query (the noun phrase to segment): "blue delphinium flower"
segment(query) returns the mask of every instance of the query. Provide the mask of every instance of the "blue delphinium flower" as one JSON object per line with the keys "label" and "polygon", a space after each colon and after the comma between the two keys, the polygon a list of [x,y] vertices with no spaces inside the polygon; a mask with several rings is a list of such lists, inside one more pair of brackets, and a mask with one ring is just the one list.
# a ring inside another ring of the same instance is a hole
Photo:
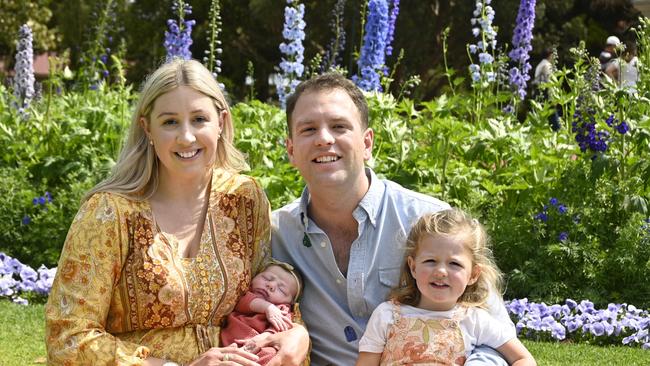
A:
{"label": "blue delphinium flower", "polygon": [[386,56],[391,56],[393,51],[392,44],[394,38],[395,28],[397,18],[399,11],[400,0],[392,0],[392,7],[390,12],[390,16],[388,22],[388,31],[386,39],[386,49],[385,47]]}
{"label": "blue delphinium flower", "polygon": [[191,14],[192,10],[191,6],[182,0],[175,0],[173,3],[172,8],[179,16],[178,22],[172,19],[166,20],[170,31],[165,31],[165,35],[164,46],[167,51],[166,62],[170,61],[175,58],[181,58],[187,60],[191,59],[192,55],[190,49],[189,49],[193,42],[191,36],[192,29],[195,24],[195,20],[185,20],[185,15]]}
{"label": "blue delphinium flower", "polygon": [[304,21],[304,4],[299,4],[297,0],[287,0],[287,5],[284,13],[285,19],[283,31],[283,36],[285,41],[280,44],[279,48],[283,55],[280,67],[282,73],[276,82],[277,91],[281,107],[285,108],[286,99],[295,89],[299,83],[304,71],[304,67],[303,63],[304,57],[304,52],[303,41],[305,37],[304,29],[306,25]]}
{"label": "blue delphinium flower", "polygon": [[346,35],[343,25],[343,18],[346,0],[337,0],[337,2],[332,10],[332,18],[330,21],[330,28],[334,30],[334,35],[330,41],[328,48],[323,58],[321,65],[321,71],[323,72],[337,66],[341,61],[341,55],[344,49],[345,49]]}
{"label": "blue delphinium flower", "polygon": [[19,113],[25,120],[28,116],[26,109],[35,95],[34,85],[35,81],[33,65],[33,50],[32,45],[33,37],[32,32],[29,26],[26,24],[20,27],[18,35],[18,40],[16,57],[15,74],[13,85],[17,106]]}
{"label": "blue delphinium flower", "polygon": [[560,232],[558,236],[558,241],[563,242],[567,240],[568,240],[569,233],[562,231],[564,232]]}
{"label": "blue delphinium flower", "polygon": [[30,224],[31,222],[31,218],[27,215],[25,215],[21,220],[22,225],[26,225],[25,226]]}
{"label": "blue delphinium flower", "polygon": [[469,69],[473,84],[485,82],[490,83],[496,80],[492,67],[494,59],[492,55],[496,47],[497,43],[496,37],[497,33],[495,29],[492,25],[495,14],[494,9],[489,5],[491,0],[476,0],[476,7],[471,18],[472,32],[473,36],[478,39],[476,44],[469,44],[468,49],[470,56],[476,54],[478,57],[479,65],[471,61]]}
{"label": "blue delphinium flower", "polygon": [[578,144],[581,151],[584,152],[590,150],[596,153],[606,152],[610,138],[610,133],[604,130],[600,131],[596,129],[595,111],[590,108],[586,108],[586,110],[579,109],[577,108],[574,114],[575,121],[572,124],[572,132],[575,133],[575,139]]}
{"label": "blue delphinium flower", "polygon": [[539,213],[534,216],[534,219],[544,222],[547,222],[548,220],[548,215],[545,209],[544,211]]}
{"label": "blue delphinium flower", "polygon": [[629,127],[627,123],[625,121],[621,121],[616,127],[617,132],[621,134],[625,134],[629,131]]}
{"label": "blue delphinium flower", "polygon": [[521,100],[525,99],[527,83],[530,78],[529,74],[531,67],[529,61],[529,52],[532,50],[531,41],[533,37],[532,32],[534,26],[535,14],[535,6],[536,0],[521,0],[512,41],[513,49],[509,52],[509,56],[516,66],[510,69],[509,73],[511,85]]}
{"label": "blue delphinium flower", "polygon": [[388,31],[388,7],[387,0],[369,0],[367,20],[365,24],[365,31],[363,43],[358,61],[359,75],[355,75],[351,78],[360,88],[366,91],[381,91],[380,78],[380,73],[385,64],[385,54],[386,42]]}

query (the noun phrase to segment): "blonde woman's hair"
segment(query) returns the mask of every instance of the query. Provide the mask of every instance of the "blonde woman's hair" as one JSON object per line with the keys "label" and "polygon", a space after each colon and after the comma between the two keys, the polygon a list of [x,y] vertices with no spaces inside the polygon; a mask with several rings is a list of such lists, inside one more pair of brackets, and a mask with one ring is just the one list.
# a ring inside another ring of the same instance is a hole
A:
{"label": "blonde woman's hair", "polygon": [[410,257],[414,258],[419,250],[419,245],[426,236],[452,236],[461,241],[472,254],[472,266],[480,266],[480,271],[477,281],[473,284],[467,286],[462,296],[458,299],[458,303],[472,307],[486,307],[486,302],[491,291],[496,291],[501,295],[502,283],[502,274],[495,263],[487,234],[483,226],[468,214],[458,209],[450,209],[423,215],[412,228],[407,238],[405,256],[400,278],[400,285],[391,292],[390,298],[407,305],[417,306],[421,298],[421,294],[411,273],[407,258]]}
{"label": "blonde woman's hair", "polygon": [[153,147],[150,143],[140,123],[142,117],[150,124],[150,117],[154,104],[158,97],[181,86],[187,86],[212,99],[217,112],[227,111],[217,146],[215,166],[233,172],[249,169],[245,157],[233,144],[234,130],[229,107],[221,90],[213,76],[201,63],[195,60],[176,59],[164,64],[148,76],[141,90],[139,99],[132,116],[131,125],[125,142],[121,150],[120,155],[109,177],[92,188],[84,197],[84,201],[94,194],[100,192],[109,192],[135,199],[143,200],[151,197],[157,188],[159,163]]}

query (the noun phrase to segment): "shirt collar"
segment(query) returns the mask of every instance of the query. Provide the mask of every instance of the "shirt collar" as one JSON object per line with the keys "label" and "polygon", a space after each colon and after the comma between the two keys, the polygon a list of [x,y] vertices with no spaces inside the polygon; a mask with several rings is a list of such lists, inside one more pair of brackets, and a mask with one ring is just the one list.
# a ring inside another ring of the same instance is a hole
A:
{"label": "shirt collar", "polygon": [[[376,226],[377,219],[383,199],[382,198],[385,192],[386,187],[379,179],[372,169],[366,167],[365,170],[366,175],[370,180],[370,185],[369,189],[359,203],[355,212],[359,212],[359,208],[363,210],[369,218],[372,225]],[[310,194],[307,186],[305,186],[301,195],[299,208],[300,210],[300,218],[306,232],[309,222],[307,214],[307,209],[310,198]]]}

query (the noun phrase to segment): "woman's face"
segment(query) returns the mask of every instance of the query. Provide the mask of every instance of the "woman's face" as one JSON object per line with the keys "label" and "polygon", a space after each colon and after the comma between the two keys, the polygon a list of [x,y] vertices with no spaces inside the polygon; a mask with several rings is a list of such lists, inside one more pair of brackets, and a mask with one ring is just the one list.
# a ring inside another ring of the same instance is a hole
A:
{"label": "woman's face", "polygon": [[216,151],[224,120],[227,116],[228,111],[217,111],[212,99],[188,86],[181,86],[158,97],[155,101],[148,121],[142,117],[141,122],[149,139],[153,142],[156,154],[160,162],[160,179],[180,178],[185,179],[194,179],[208,176],[216,160]]}

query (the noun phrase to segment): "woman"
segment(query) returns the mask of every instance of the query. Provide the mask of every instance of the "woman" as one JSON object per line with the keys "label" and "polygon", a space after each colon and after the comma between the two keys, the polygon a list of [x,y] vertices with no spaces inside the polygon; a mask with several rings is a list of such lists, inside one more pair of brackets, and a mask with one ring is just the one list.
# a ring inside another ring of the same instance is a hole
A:
{"label": "woman", "polygon": [[[256,356],[236,347],[217,347],[221,323],[249,287],[252,278],[270,257],[269,234],[269,203],[258,183],[250,178],[236,173],[246,167],[244,157],[233,145],[233,126],[228,106],[211,73],[197,61],[175,60],[160,67],[146,80],[133,116],[128,138],[111,176],[89,191],[71,226],[59,262],[58,270],[46,308],[46,338],[49,364],[174,365],[255,365]],[[307,352],[308,340],[305,328],[298,326],[269,342],[280,348],[278,364],[298,364]]]}

